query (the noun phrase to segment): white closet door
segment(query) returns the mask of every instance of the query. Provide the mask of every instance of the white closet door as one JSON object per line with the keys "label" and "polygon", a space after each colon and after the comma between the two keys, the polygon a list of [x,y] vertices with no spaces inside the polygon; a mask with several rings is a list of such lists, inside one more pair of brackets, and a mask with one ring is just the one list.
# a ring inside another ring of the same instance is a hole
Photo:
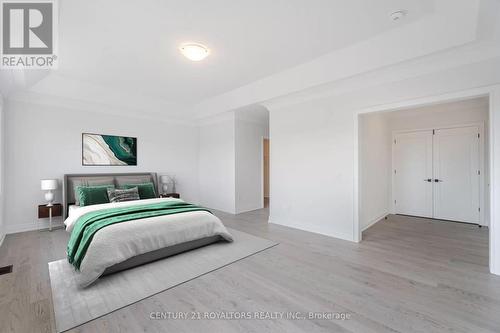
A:
{"label": "white closet door", "polygon": [[433,205],[432,160],[433,156],[432,149],[432,140],[433,135],[432,131],[417,131],[419,132],[403,133],[395,136],[394,151],[394,159],[393,163],[394,167],[394,188],[395,210],[397,214],[401,214],[428,217],[433,217]]}
{"label": "white closet door", "polygon": [[480,179],[479,172],[480,168],[479,163],[479,150],[478,127],[462,127],[464,128],[440,129],[435,131],[434,140],[434,218],[473,223],[479,223],[479,197]]}

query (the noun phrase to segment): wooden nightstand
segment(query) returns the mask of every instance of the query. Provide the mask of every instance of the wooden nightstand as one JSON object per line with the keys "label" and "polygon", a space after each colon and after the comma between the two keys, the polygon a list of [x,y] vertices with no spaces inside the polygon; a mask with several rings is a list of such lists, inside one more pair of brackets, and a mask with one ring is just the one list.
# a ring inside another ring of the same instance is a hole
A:
{"label": "wooden nightstand", "polygon": [[180,198],[180,194],[178,193],[162,193],[164,194],[160,194],[160,198],[165,198],[169,197],[176,198]]}
{"label": "wooden nightstand", "polygon": [[49,218],[49,231],[52,231],[52,218],[55,217],[62,216],[62,204],[56,203],[49,207],[50,206],[44,205],[39,205],[38,208],[38,218]]}

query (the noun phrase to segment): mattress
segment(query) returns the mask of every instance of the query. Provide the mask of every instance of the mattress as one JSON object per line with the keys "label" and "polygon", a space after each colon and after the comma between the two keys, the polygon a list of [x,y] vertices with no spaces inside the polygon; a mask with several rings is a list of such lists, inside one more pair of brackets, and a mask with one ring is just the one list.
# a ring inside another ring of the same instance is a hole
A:
{"label": "mattress", "polygon": [[131,268],[165,258],[191,250],[211,244],[222,240],[222,236],[216,235],[174,245],[138,255],[116,264],[105,269],[101,276],[112,274]]}
{"label": "mattress", "polygon": [[[149,217],[110,225],[98,230],[94,235],[79,268],[76,276],[77,284],[81,287],[86,287],[104,274],[108,274],[156,260],[221,240],[232,241],[232,237],[219,219],[208,211],[193,211],[170,215]],[[152,199],[70,208],[69,215],[65,222],[67,232],[72,232],[80,217],[90,212],[117,207],[126,207],[164,201],[183,200],[171,198],[162,198],[158,199]]]}
{"label": "mattress", "polygon": [[75,205],[70,205],[68,208],[68,216],[70,216],[78,209],[82,207]]}

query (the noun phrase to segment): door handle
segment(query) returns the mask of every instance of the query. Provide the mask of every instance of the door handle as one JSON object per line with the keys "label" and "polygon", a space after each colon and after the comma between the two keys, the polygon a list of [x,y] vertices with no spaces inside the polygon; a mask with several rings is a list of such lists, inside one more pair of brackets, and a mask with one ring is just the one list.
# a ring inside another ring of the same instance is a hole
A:
{"label": "door handle", "polygon": [[432,182],[432,179],[428,178],[430,179],[424,179],[424,181],[428,182]]}
{"label": "door handle", "polygon": [[435,183],[439,182],[443,182],[443,180],[438,179],[434,179],[434,182],[437,182]]}

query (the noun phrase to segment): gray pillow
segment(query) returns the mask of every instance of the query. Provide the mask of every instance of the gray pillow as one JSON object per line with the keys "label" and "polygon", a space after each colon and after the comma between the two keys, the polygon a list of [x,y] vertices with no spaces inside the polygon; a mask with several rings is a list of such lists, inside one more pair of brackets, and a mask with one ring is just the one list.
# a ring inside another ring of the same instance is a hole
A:
{"label": "gray pillow", "polygon": [[107,190],[109,201],[110,203],[117,202],[123,202],[128,201],[139,200],[140,199],[138,190],[137,186],[129,189],[114,189],[108,188]]}
{"label": "gray pillow", "polygon": [[105,185],[114,186],[114,178],[112,177],[96,177],[94,178],[88,177],[86,178],[78,178],[70,180],[70,183],[73,187],[73,198],[69,197],[68,199],[70,203],[74,200],[75,205],[76,205],[80,206],[79,197],[78,192],[77,194],[76,188],[79,186],[88,186]]}
{"label": "gray pillow", "polygon": [[117,187],[122,187],[127,184],[141,184],[151,182],[153,181],[151,176],[149,175],[137,175],[135,176],[116,176],[115,179]]}

